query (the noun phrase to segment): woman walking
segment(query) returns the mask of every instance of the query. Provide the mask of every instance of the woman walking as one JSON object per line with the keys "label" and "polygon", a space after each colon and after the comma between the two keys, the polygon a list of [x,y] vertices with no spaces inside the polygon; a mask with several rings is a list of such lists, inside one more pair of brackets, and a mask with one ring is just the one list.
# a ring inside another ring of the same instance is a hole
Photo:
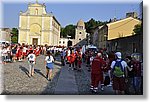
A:
{"label": "woman walking", "polygon": [[29,65],[29,69],[30,67],[29,72],[29,77],[33,76],[34,74],[34,66],[36,62],[36,57],[34,53],[33,54],[33,50],[30,50],[30,52],[28,56],[27,57]]}
{"label": "woman walking", "polygon": [[47,55],[45,59],[46,73],[46,78],[50,81],[51,81],[53,68],[54,68],[53,65],[54,59],[49,50],[47,53]]}

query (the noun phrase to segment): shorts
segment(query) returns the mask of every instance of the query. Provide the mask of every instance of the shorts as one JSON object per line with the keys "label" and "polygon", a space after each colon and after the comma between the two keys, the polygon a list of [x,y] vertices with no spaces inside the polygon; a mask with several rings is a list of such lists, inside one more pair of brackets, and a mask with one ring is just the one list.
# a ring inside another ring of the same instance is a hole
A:
{"label": "shorts", "polygon": [[125,78],[123,77],[115,77],[114,75],[113,80],[113,90],[117,90],[124,91],[126,90],[125,83]]}
{"label": "shorts", "polygon": [[49,69],[53,69],[53,63],[47,63],[46,68]]}

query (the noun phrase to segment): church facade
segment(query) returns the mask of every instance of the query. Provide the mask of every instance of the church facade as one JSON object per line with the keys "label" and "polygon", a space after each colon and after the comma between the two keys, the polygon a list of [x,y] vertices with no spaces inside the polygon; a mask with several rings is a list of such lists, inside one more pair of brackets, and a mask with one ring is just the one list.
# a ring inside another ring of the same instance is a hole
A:
{"label": "church facade", "polygon": [[28,5],[28,9],[24,12],[20,12],[19,19],[19,38],[18,43],[23,44],[21,43],[32,45],[43,45],[47,44],[48,45],[57,46],[59,45],[60,33],[61,27],[60,29],[60,24],[52,13],[47,13],[46,10],[46,6],[44,4],[40,4],[37,2],[35,3],[29,3]]}

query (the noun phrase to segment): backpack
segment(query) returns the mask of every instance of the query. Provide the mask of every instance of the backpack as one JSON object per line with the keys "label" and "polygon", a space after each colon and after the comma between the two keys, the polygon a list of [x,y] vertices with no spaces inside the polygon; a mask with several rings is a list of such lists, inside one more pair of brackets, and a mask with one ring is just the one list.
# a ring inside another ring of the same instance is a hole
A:
{"label": "backpack", "polygon": [[121,63],[122,61],[123,60],[119,61],[116,61],[116,62],[113,69],[113,75],[117,77],[121,77],[124,76],[124,71]]}

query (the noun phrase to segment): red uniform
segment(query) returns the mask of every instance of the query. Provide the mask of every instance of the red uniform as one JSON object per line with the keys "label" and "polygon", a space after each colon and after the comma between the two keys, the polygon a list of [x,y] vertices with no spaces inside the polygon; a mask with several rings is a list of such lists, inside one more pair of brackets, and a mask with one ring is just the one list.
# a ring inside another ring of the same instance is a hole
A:
{"label": "red uniform", "polygon": [[103,75],[102,68],[105,64],[104,60],[102,58],[98,57],[97,57],[93,59],[91,67],[91,85],[94,87],[98,87],[99,81],[103,81]]}
{"label": "red uniform", "polygon": [[22,49],[21,48],[17,48],[17,52],[16,55],[17,57],[21,57],[23,54]]}

